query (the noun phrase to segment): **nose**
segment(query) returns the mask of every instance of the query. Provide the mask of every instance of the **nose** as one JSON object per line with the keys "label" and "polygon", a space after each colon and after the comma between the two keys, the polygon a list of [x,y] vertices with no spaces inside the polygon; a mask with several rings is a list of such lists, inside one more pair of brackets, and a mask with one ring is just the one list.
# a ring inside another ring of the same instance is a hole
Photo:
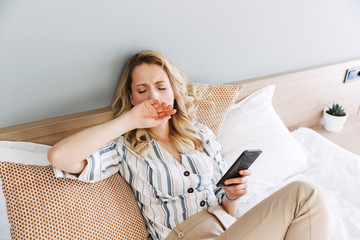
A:
{"label": "nose", "polygon": [[157,89],[152,88],[150,91],[150,99],[159,99],[159,95],[158,91],[155,90]]}

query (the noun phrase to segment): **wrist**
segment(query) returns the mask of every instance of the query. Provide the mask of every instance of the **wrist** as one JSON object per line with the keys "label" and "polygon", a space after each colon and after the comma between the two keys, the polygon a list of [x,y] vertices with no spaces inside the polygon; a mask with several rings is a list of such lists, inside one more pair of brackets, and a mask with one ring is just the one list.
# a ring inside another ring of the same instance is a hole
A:
{"label": "wrist", "polygon": [[227,195],[225,191],[224,198],[227,202],[234,203],[236,203],[240,201],[240,197],[234,199],[230,199]]}
{"label": "wrist", "polygon": [[113,120],[114,123],[116,127],[113,129],[117,129],[119,131],[117,134],[118,136],[123,135],[123,134],[136,128],[136,121],[133,120],[135,119],[132,119],[131,115],[127,113],[121,115],[114,119]]}

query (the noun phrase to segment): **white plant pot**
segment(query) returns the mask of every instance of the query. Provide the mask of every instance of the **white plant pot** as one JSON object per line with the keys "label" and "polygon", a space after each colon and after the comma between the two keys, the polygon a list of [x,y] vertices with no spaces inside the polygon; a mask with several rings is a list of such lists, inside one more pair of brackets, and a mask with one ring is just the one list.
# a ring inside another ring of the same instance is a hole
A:
{"label": "white plant pot", "polygon": [[340,132],[342,129],[345,122],[347,118],[347,114],[344,116],[334,116],[327,113],[325,112],[329,109],[327,108],[325,108],[323,112],[323,119],[324,127],[327,131],[332,132]]}

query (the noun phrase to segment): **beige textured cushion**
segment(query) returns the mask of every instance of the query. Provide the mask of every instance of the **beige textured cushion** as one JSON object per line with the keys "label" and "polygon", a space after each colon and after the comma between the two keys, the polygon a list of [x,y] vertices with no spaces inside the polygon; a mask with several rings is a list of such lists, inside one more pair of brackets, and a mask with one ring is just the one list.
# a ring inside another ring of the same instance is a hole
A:
{"label": "beige textured cushion", "polygon": [[199,122],[209,127],[214,133],[217,136],[220,130],[222,124],[225,119],[227,113],[242,89],[242,85],[217,85],[199,84],[195,84],[198,93],[202,99],[199,103],[197,115]]}
{"label": "beige textured cushion", "polygon": [[6,200],[12,239],[127,239],[146,239],[147,233],[141,213],[136,203],[134,195],[130,187],[120,175],[116,174],[102,181],[91,184],[69,179],[55,178],[52,166],[41,166],[25,165],[14,163],[0,162],[0,177],[2,181],[3,190]]}

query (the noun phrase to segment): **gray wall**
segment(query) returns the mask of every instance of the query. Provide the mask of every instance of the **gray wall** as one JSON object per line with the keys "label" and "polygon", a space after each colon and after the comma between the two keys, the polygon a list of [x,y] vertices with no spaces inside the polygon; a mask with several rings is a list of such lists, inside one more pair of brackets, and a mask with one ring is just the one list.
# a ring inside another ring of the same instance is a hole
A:
{"label": "gray wall", "polygon": [[360,33],[359,29],[360,17],[360,0],[272,0],[224,0],[95,0],[0,0],[0,127],[8,126],[103,107],[111,104],[121,70],[127,58],[136,52],[145,49],[154,49],[163,53],[173,63],[183,70],[191,81],[217,84],[236,81],[281,72],[360,57]]}

